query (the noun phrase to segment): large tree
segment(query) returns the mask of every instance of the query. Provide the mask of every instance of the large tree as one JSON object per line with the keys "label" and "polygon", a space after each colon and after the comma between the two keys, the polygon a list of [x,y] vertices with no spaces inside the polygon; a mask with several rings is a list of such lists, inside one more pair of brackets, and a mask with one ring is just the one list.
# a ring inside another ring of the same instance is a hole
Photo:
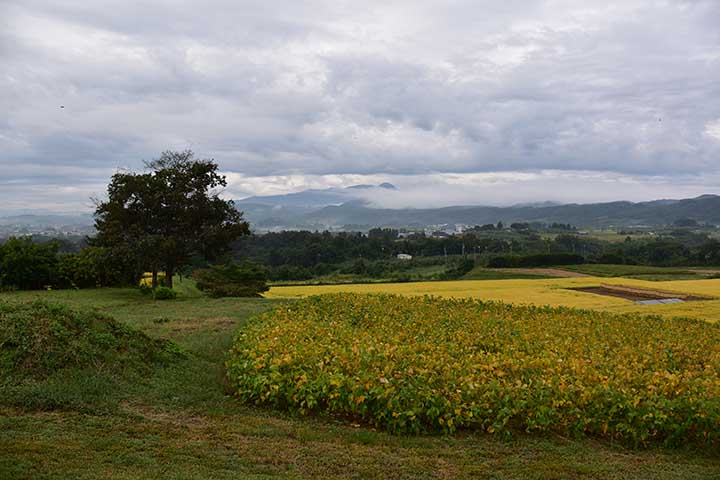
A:
{"label": "large tree", "polygon": [[137,268],[153,272],[153,286],[157,285],[157,271],[165,271],[165,284],[171,288],[173,275],[197,255],[210,261],[227,251],[231,242],[241,236],[249,233],[249,226],[232,202],[219,197],[219,190],[227,185],[225,177],[219,174],[217,164],[211,159],[196,159],[191,150],[163,152],[159,158],[147,163],[144,173],[124,172],[115,173],[109,185],[107,201],[97,203],[95,222],[97,233],[94,243],[112,249],[136,264]]}

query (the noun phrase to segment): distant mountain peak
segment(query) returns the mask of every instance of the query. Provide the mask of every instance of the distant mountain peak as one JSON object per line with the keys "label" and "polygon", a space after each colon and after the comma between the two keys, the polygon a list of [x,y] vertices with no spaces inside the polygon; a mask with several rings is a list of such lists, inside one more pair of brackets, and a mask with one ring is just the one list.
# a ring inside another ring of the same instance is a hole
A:
{"label": "distant mountain peak", "polygon": [[367,189],[380,188],[392,190],[396,190],[398,189],[395,185],[385,182],[378,185],[362,184],[349,186],[345,189]]}
{"label": "distant mountain peak", "polygon": [[540,201],[538,202],[530,202],[518,203],[511,206],[511,208],[524,208],[528,207],[533,208],[539,208],[559,206],[563,203],[552,201]]}

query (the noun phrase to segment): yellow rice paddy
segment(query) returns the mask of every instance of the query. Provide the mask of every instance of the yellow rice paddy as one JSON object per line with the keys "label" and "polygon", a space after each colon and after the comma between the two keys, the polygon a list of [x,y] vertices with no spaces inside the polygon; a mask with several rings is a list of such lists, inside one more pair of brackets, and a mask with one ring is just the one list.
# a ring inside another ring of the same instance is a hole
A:
{"label": "yellow rice paddy", "polygon": [[[720,320],[720,279],[654,282],[634,279],[585,277],[580,278],[530,279],[459,281],[371,284],[332,285],[322,286],[290,286],[274,287],[264,296],[272,298],[299,298],[315,294],[346,292],[365,293],[389,293],[405,295],[431,295],[443,297],[466,298],[503,301],[508,303],[565,306],[622,313],[633,312],[656,314],[668,317],[691,317],[713,322]],[[579,287],[599,286],[603,284],[622,285],[709,297],[713,300],[661,305],[640,305],[625,299],[570,290]]]}

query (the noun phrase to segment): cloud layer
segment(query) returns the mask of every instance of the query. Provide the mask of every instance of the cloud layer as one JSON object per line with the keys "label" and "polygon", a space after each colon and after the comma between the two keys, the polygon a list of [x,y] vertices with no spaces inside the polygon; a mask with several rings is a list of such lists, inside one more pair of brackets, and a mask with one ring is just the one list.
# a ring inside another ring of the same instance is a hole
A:
{"label": "cloud layer", "polygon": [[[61,209],[87,207],[89,194],[100,194],[115,168],[136,168],[165,149],[193,148],[200,155],[215,158],[230,176],[233,195],[290,191],[309,186],[340,186],[365,180],[401,179],[406,191],[425,188],[468,203],[509,203],[487,193],[457,195],[456,177],[478,185],[498,174],[513,188],[525,188],[528,200],[556,199],[561,183],[579,201],[618,198],[681,196],[690,191],[718,192],[720,164],[720,4],[716,0],[626,0],[595,2],[560,0],[345,2],[141,1],[7,0],[0,7],[0,103],[6,112],[0,120],[0,204]],[[610,181],[602,192],[576,186],[599,176]],[[399,203],[423,202],[423,195],[407,196]],[[523,176],[532,175],[532,189]]]}

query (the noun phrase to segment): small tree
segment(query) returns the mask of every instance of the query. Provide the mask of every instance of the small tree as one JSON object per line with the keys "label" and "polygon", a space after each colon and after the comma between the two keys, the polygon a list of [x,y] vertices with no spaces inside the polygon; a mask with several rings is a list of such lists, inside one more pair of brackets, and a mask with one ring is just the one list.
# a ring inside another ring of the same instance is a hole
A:
{"label": "small tree", "polygon": [[147,173],[115,173],[108,188],[108,201],[98,202],[95,214],[97,234],[95,244],[118,250],[134,252],[129,260],[136,263],[139,269],[153,271],[153,287],[157,286],[157,272],[164,269],[166,286],[172,288],[173,275],[197,256],[213,261],[228,250],[230,242],[249,233],[249,226],[232,202],[219,198],[219,189],[226,186],[226,178],[217,172],[218,166],[213,160],[195,158],[191,149],[182,152],[164,151],[158,159],[146,164]]}

